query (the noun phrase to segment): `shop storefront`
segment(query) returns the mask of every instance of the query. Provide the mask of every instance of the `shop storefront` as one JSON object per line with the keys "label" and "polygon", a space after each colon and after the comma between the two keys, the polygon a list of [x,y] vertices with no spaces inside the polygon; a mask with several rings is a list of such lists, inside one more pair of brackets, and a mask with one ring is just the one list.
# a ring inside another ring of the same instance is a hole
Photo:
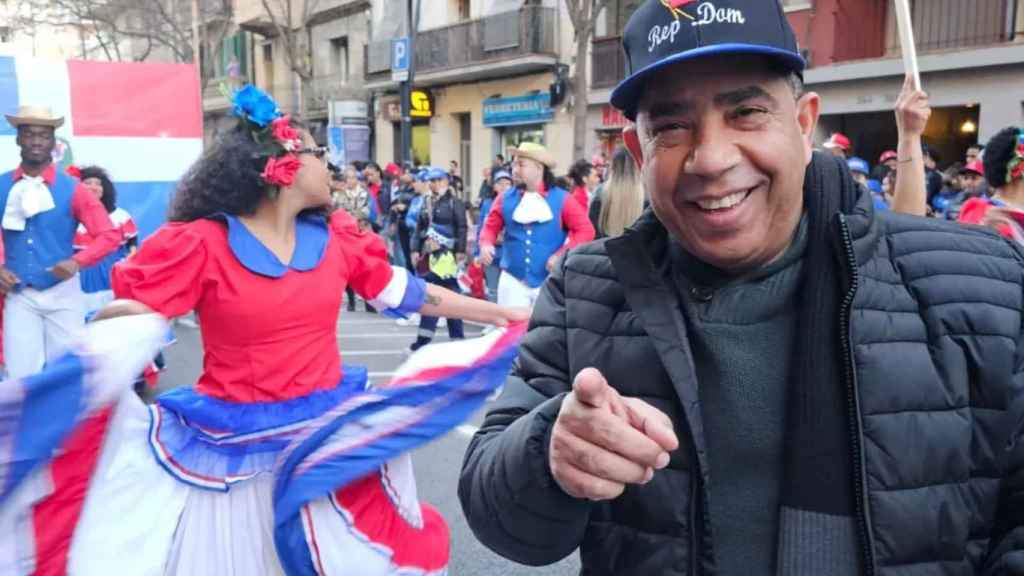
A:
{"label": "shop storefront", "polygon": [[[429,165],[431,160],[431,136],[430,121],[434,114],[435,105],[432,94],[426,90],[417,89],[412,91],[410,97],[410,115],[412,122],[411,132],[412,140],[412,162],[417,165]],[[383,101],[383,115],[391,124],[393,148],[393,158],[397,160],[402,158],[401,143],[401,105],[399,99],[395,97]]]}
{"label": "shop storefront", "polygon": [[605,104],[602,108],[601,118],[601,122],[599,126],[596,130],[597,139],[599,144],[599,151],[604,153],[606,157],[610,158],[616,149],[623,145],[622,138],[622,130],[627,126],[628,121],[621,111],[609,104]]}
{"label": "shop storefront", "polygon": [[493,129],[495,136],[494,140],[496,153],[503,153],[510,148],[514,148],[523,142],[533,142],[546,145],[545,125],[554,119],[554,111],[550,106],[550,92],[536,92],[522,96],[489,98],[482,103],[483,123],[485,127]]}
{"label": "shop storefront", "polygon": [[337,166],[342,166],[348,163],[359,161],[366,161],[370,159],[370,129],[367,118],[367,103],[362,101],[333,101],[328,104],[328,120],[324,130],[326,143],[328,150],[328,161]]}

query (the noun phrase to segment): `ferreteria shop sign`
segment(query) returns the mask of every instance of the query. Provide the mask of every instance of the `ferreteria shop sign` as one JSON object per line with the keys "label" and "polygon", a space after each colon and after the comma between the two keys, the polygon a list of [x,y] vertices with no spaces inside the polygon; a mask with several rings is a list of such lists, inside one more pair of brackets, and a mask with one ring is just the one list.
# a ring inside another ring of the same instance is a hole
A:
{"label": "ferreteria shop sign", "polygon": [[514,97],[485,99],[483,103],[483,125],[490,127],[545,123],[551,121],[554,116],[554,111],[550,105],[550,92],[538,92],[537,93]]}

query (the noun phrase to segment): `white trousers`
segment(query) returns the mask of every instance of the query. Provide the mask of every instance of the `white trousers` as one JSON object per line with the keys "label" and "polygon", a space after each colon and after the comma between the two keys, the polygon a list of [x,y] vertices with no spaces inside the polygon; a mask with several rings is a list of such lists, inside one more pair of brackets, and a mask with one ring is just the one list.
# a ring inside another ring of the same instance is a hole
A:
{"label": "white trousers", "polygon": [[57,357],[67,349],[74,338],[84,328],[83,294],[81,290],[79,277],[77,275],[43,291],[27,288],[6,295],[4,301],[3,334],[4,356],[8,378],[19,378],[38,373],[47,361]]}
{"label": "white trousers", "polygon": [[497,296],[497,304],[501,306],[514,307],[532,307],[534,304],[540,292],[540,288],[532,288],[507,272],[503,270],[500,275],[498,283]]}

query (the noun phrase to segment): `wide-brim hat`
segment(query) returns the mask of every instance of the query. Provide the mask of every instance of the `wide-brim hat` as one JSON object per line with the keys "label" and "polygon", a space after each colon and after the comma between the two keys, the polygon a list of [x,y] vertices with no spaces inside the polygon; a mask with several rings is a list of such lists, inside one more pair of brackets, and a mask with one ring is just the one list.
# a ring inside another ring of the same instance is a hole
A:
{"label": "wide-brim hat", "polygon": [[23,125],[28,125],[43,126],[57,128],[64,124],[64,117],[54,115],[51,109],[47,107],[26,105],[19,107],[16,113],[5,115],[5,118],[12,127],[16,128]]}
{"label": "wide-brim hat", "polygon": [[675,63],[724,54],[734,54],[767,57],[791,71],[802,73],[806,64],[780,2],[773,0],[717,0],[713,3],[696,0],[646,0],[631,16],[623,32],[623,48],[626,59],[626,78],[611,92],[611,104],[622,111],[628,119],[635,120],[638,103],[647,81]]}
{"label": "wide-brim hat", "polygon": [[553,170],[556,165],[556,161],[547,148],[540,144],[531,142],[522,142],[515,150],[514,158],[522,157],[533,160]]}

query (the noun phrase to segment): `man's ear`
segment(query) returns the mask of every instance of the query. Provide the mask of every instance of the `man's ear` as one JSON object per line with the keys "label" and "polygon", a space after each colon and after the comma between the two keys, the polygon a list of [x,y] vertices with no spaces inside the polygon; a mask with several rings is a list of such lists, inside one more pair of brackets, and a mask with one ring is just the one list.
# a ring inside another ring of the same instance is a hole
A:
{"label": "man's ear", "polygon": [[643,168],[643,153],[635,123],[630,123],[624,128],[622,133],[624,145],[636,163],[638,168]]}
{"label": "man's ear", "polygon": [[806,92],[796,103],[796,117],[805,150],[805,161],[810,164],[813,152],[813,140],[820,113],[820,97],[817,93],[811,92]]}

